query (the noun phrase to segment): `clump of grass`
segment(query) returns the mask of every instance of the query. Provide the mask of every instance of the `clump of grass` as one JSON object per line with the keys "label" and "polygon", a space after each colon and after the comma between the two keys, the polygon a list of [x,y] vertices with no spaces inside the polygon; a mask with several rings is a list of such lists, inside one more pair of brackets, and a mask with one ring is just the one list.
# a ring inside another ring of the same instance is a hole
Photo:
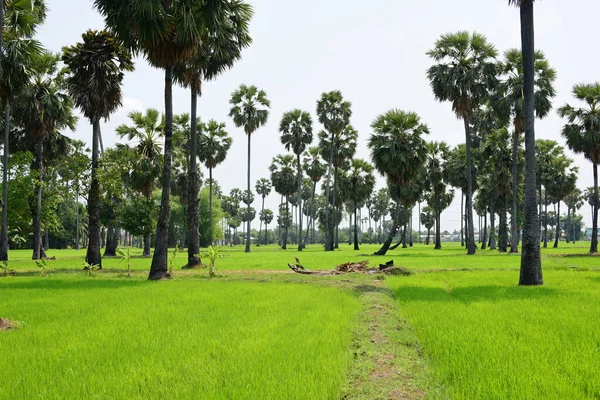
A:
{"label": "clump of grass", "polygon": [[117,250],[117,255],[121,256],[119,263],[121,263],[125,260],[127,267],[127,277],[131,279],[131,254],[130,249],[128,246],[125,251],[124,251],[120,249]]}
{"label": "clump of grass", "polygon": [[14,269],[9,267],[8,261],[5,260],[0,263],[0,276],[15,276],[17,275],[15,270]]}

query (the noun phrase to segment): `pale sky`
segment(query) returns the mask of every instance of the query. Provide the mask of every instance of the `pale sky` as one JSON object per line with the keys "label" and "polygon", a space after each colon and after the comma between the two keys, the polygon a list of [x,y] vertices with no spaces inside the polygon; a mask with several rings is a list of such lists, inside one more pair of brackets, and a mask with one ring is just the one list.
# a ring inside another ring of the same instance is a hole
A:
{"label": "pale sky", "polygon": [[[368,2],[355,0],[253,0],[255,15],[250,26],[254,42],[233,69],[205,86],[197,114],[204,120],[215,119],[226,123],[234,142],[226,161],[215,169],[214,176],[227,194],[233,187],[246,188],[246,139],[243,130],[235,128],[228,115],[230,95],[242,82],[265,90],[272,105],[268,124],[253,135],[252,182],[269,175],[268,167],[273,157],[285,151],[279,140],[278,125],[284,112],[297,108],[309,111],[315,121],[315,135],[320,130],[315,113],[316,102],[322,92],[340,89],[353,106],[352,124],[359,132],[358,158],[370,159],[366,143],[371,132],[370,125],[375,117],[392,108],[416,111],[431,129],[428,140],[446,141],[450,146],[465,142],[463,124],[455,118],[449,103],[435,102],[425,71],[433,64],[426,54],[441,34],[462,30],[479,31],[501,52],[520,45],[519,11],[504,0],[426,0],[406,2],[394,0],[372,0]],[[575,83],[597,82],[600,55],[588,47],[596,36],[597,18],[600,13],[600,1],[580,0],[575,8],[563,0],[536,1],[536,48],[543,51],[557,72],[555,108],[572,102],[571,89]],[[103,20],[88,0],[46,0],[50,11],[45,25],[39,30],[39,38],[50,50],[59,51],[63,46],[76,44],[86,29],[103,29]],[[124,87],[124,107],[102,126],[105,147],[116,143],[115,127],[128,121],[128,111],[150,108],[164,110],[163,93],[163,72],[152,68],[141,58],[136,63],[136,71],[126,76]],[[536,122],[536,138],[553,139],[564,145],[560,132],[564,122],[553,112],[544,120]],[[460,195],[442,217],[442,230],[459,229]],[[583,157],[572,155],[580,171],[578,186],[582,189],[593,184],[591,166]],[[190,94],[178,87],[174,92],[174,112],[189,112]],[[69,136],[86,141],[91,138],[91,128],[86,120],[81,119],[76,131]],[[273,193],[267,201],[267,208],[277,210],[278,196]],[[585,223],[591,225],[591,214],[586,204],[581,210]],[[414,228],[418,223],[415,210]],[[261,208],[257,199],[254,208]]]}

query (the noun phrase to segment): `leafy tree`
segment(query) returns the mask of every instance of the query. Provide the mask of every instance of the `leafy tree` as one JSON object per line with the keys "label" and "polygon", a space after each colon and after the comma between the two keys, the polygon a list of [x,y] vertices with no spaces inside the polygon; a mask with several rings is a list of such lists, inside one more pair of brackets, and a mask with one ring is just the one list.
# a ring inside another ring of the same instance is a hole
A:
{"label": "leafy tree", "polygon": [[11,118],[11,103],[29,81],[34,60],[41,55],[42,49],[40,42],[32,38],[37,28],[44,20],[46,16],[46,7],[43,1],[6,0],[0,3],[0,72],[0,100],[4,110],[3,180],[2,199],[2,222],[0,230],[0,261],[8,261],[9,234],[8,227],[8,211],[9,207],[8,194],[9,146],[9,138]]}
{"label": "leafy tree", "polygon": [[[326,187],[325,218],[325,251],[333,251],[334,247],[333,226],[328,224],[336,219],[329,216],[331,212],[330,207],[331,176],[334,163],[334,158],[338,150],[336,147],[336,137],[340,137],[342,133],[349,125],[352,114],[350,102],[344,100],[341,91],[332,91],[327,93],[323,93],[318,101],[316,110],[319,122],[324,125],[325,129],[330,134],[329,141],[330,145],[326,150],[321,142],[320,144],[321,150],[329,154],[322,154],[324,159],[328,159],[328,165]],[[322,143],[325,136],[328,136],[324,133],[319,133],[319,137]],[[336,203],[334,198],[332,203]],[[335,182],[333,186],[335,188]]]}
{"label": "leafy tree", "polygon": [[[304,112],[298,109],[296,109],[285,113],[281,121],[279,130],[281,134],[281,141],[287,151],[291,150],[296,155],[297,173],[297,187],[302,189],[302,162],[301,158],[302,154],[312,142],[313,138],[312,125],[312,119],[308,112]],[[300,218],[299,225],[298,251],[302,251],[303,247],[302,238],[302,222],[303,218]],[[298,207],[300,215],[302,214],[302,197],[298,195]]]}
{"label": "leafy tree", "polygon": [[93,127],[92,142],[92,159],[90,192],[88,198],[88,213],[89,217],[88,228],[89,239],[86,260],[87,264],[102,268],[100,230],[100,189],[98,177],[99,143],[101,132],[100,122],[102,118],[106,120],[122,105],[122,85],[125,71],[131,71],[135,68],[130,54],[123,49],[112,34],[106,31],[89,31],[82,35],[83,42],[70,47],[63,48],[62,60],[67,66],[69,71],[66,80],[67,88],[76,106],[80,108]]}
{"label": "leafy tree", "polygon": [[284,234],[282,242],[282,249],[286,250],[287,248],[288,229],[291,223],[287,223],[288,218],[291,219],[291,214],[289,211],[289,200],[292,195],[298,191],[296,172],[294,166],[294,157],[291,155],[278,155],[273,160],[270,166],[271,178],[275,191],[285,197],[285,209],[280,209],[281,221],[285,222],[285,225],[280,225],[284,230]]}
{"label": "leafy tree", "polygon": [[[209,170],[209,227],[213,227],[212,220],[213,178],[212,171],[216,166],[224,161],[232,144],[232,140],[225,129],[225,124],[216,122],[215,120],[211,120],[206,124],[201,126],[201,133],[199,143],[198,153],[200,160]],[[197,240],[193,238],[197,233],[198,224],[196,220],[189,219],[193,215],[188,212],[188,230],[191,239],[188,251],[188,264],[195,262],[196,254],[199,254],[199,248],[196,248]],[[209,238],[213,237],[209,230]],[[190,191],[190,196],[194,195]],[[212,242],[208,244],[212,245]]]}
{"label": "leafy tree", "polygon": [[[260,246],[260,241],[262,230],[262,225],[264,221],[262,217],[264,210],[265,202],[265,198],[271,193],[272,189],[272,185],[270,179],[262,178],[256,182],[255,189],[258,195],[261,196],[262,202],[261,210],[260,214],[261,218],[259,218],[261,223],[260,225],[259,236],[257,245]],[[265,236],[265,240],[264,244],[266,244],[266,234]]]}
{"label": "leafy tree", "polygon": [[562,130],[562,134],[566,139],[568,147],[577,154],[583,154],[585,158],[592,162],[593,167],[594,185],[594,197],[595,203],[593,209],[593,229],[590,248],[590,253],[598,253],[598,242],[597,238],[598,226],[598,208],[600,204],[598,202],[598,163],[600,163],[600,83],[586,84],[574,85],[573,94],[578,101],[586,103],[583,107],[577,108],[567,104],[558,110],[560,116],[567,119],[567,123]]}
{"label": "leafy tree", "polygon": [[[133,126],[121,125],[117,127],[116,132],[122,138],[126,137],[129,141],[133,141],[135,145],[131,150],[135,153],[136,159],[130,170],[129,178],[131,186],[145,197],[147,201],[150,201],[160,175],[164,160],[161,154],[162,149],[160,141],[163,136],[164,124],[164,118],[162,118],[159,111],[155,109],[148,109],[145,113],[137,112],[130,112],[128,116],[132,120]],[[143,256],[150,257],[151,249],[151,238],[152,230],[149,226],[154,226],[154,222],[146,226],[144,234],[144,245]]]}
{"label": "leafy tree", "polygon": [[358,239],[358,231],[357,214],[358,206],[366,201],[374,189],[375,181],[375,177],[373,174],[373,166],[361,159],[353,159],[347,176],[349,183],[348,188],[351,189],[351,193],[348,197],[350,198],[353,204],[353,210],[355,223],[354,226],[354,250],[359,250]]}
{"label": "leafy tree", "polygon": [[64,82],[58,68],[59,56],[48,53],[44,53],[40,58],[35,60],[31,79],[21,92],[16,103],[16,112],[19,120],[24,128],[28,140],[35,148],[36,158],[32,169],[38,178],[38,185],[35,196],[33,231],[34,242],[32,259],[36,260],[43,257],[43,248],[41,238],[41,220],[44,152],[44,144],[51,145],[52,139],[57,138],[61,130],[67,128],[74,130],[77,118],[73,115],[73,103],[66,92]]}
{"label": "leafy tree", "polygon": [[553,248],[557,248],[560,235],[560,203],[565,200],[565,198],[575,190],[578,173],[578,168],[573,168],[571,167],[573,160],[565,158],[560,158],[555,160],[555,164],[551,169],[549,183],[547,190],[550,196],[554,199],[558,206],[556,213],[556,229],[555,240]]}
{"label": "leafy tree", "polygon": [[[514,188],[518,188],[518,153],[520,137],[525,131],[523,72],[523,61],[522,52],[517,49],[509,49],[505,54],[505,60],[501,65],[502,73],[505,77],[498,87],[498,97],[495,103],[500,112],[513,121],[513,135],[512,142],[513,161],[512,176]],[[552,108],[552,99],[557,95],[553,85],[556,78],[556,71],[550,65],[541,51],[535,51],[534,56],[534,108],[535,116],[541,119],[547,116]],[[518,192],[514,189],[512,203],[511,253],[518,253],[517,202]]]}
{"label": "leafy tree", "polygon": [[[447,184],[444,178],[444,173],[450,150],[448,146],[445,142],[429,142],[427,145],[427,157],[425,163],[426,174],[427,200],[429,208],[433,211],[436,229],[435,245],[435,249],[441,249],[441,214],[451,203],[454,197],[454,190],[447,190]],[[429,243],[429,228],[428,229],[427,245]],[[428,215],[425,215],[427,220]]]}
{"label": "leafy tree", "polygon": [[427,230],[426,245],[429,245],[430,241],[430,233],[435,224],[436,219],[434,209],[429,206],[423,207],[420,217],[421,223],[425,226]]}
{"label": "leafy tree", "polygon": [[[251,136],[257,129],[266,124],[269,114],[270,102],[267,98],[266,92],[257,88],[256,86],[251,86],[241,85],[232,95],[230,102],[232,107],[229,114],[237,128],[243,127],[247,136],[248,144],[247,191],[251,190],[251,177],[250,173],[251,159]],[[251,252],[250,241],[250,222],[247,227],[246,238],[246,247],[245,252]]]}
{"label": "leafy tree", "polygon": [[[396,109],[392,109],[376,118],[372,125],[373,132],[368,141],[368,146],[371,151],[371,158],[377,171],[384,175],[387,179],[390,189],[396,191],[407,189],[418,176],[426,159],[426,144],[422,136],[429,133],[429,128],[422,122],[417,114]],[[393,238],[400,227],[395,223],[387,239],[382,247],[376,254],[385,255],[390,246]],[[404,205],[408,208],[411,199],[402,199]]]}
{"label": "leafy tree", "polygon": [[543,285],[541,261],[537,208],[535,207],[536,189],[535,126],[535,95],[534,91],[535,71],[534,16],[534,0],[508,0],[509,5],[514,5],[520,8],[521,34],[523,69],[523,112],[525,124],[525,180],[524,215],[521,263],[519,285]]}
{"label": "leafy tree", "polygon": [[171,167],[173,143],[173,104],[172,100],[173,70],[176,66],[183,64],[192,59],[197,53],[199,44],[203,38],[204,24],[207,13],[204,8],[208,6],[203,0],[146,0],[142,2],[135,0],[94,0],[94,5],[105,19],[107,26],[127,48],[144,55],[151,65],[165,70],[165,124],[164,161],[162,176],[162,195],[156,235],[156,244],[150,272],[149,279],[154,280],[165,278],[167,274],[168,241],[170,214]]}
{"label": "leafy tree", "polygon": [[[436,99],[440,101],[450,101],[456,116],[464,121],[466,141],[466,168],[467,182],[466,203],[468,226],[468,232],[474,232],[472,209],[472,197],[473,191],[471,143],[470,121],[477,107],[485,101],[497,83],[497,66],[495,62],[497,51],[482,34],[464,32],[442,35],[428,55],[437,63],[428,70],[427,74]],[[467,254],[475,254],[476,246],[473,233],[468,237]]]}
{"label": "leafy tree", "polygon": [[[186,62],[175,68],[175,77],[191,90],[191,120],[189,144],[189,151],[190,155],[204,152],[202,137],[198,138],[197,113],[197,98],[202,95],[202,82],[213,80],[233,66],[241,57],[242,50],[250,45],[252,40],[249,34],[249,23],[253,14],[252,7],[242,1],[208,1],[203,8],[204,18],[203,27],[201,31],[202,37],[198,42],[195,56]],[[195,255],[199,254],[198,232],[198,201],[199,179],[196,166],[196,158],[192,155],[189,159],[188,177],[189,191],[187,198],[194,200],[189,202],[187,210],[187,226],[189,239],[188,252],[188,267],[194,267],[200,263],[200,259]],[[224,130],[224,126],[216,124],[211,128]],[[210,121],[204,128],[210,127],[214,121]],[[211,174],[214,167],[208,167]],[[213,227],[211,222],[208,227]]]}

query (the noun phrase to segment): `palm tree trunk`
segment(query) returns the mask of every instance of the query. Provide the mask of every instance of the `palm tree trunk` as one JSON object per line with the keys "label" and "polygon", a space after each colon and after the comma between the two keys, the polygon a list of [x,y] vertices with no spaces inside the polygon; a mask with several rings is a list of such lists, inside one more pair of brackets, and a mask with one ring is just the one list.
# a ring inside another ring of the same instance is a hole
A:
{"label": "palm tree trunk", "polygon": [[473,186],[472,165],[471,146],[471,139],[470,128],[468,118],[463,118],[464,122],[466,139],[467,184],[466,203],[466,210],[468,225],[467,224],[468,236],[466,242],[468,255],[472,255],[476,253],[476,246],[473,233],[474,232],[473,211],[472,202]]}
{"label": "palm tree trunk", "polygon": [[464,191],[461,191],[461,211],[460,216],[461,214],[460,221],[460,235],[461,247],[465,247],[464,236],[464,230],[465,224],[464,209],[465,211],[464,204]]}
{"label": "palm tree trunk", "polygon": [[419,200],[418,205],[418,230],[419,228],[418,235],[418,244],[421,244],[421,216],[420,218],[421,212],[421,203]]}
{"label": "palm tree trunk", "polygon": [[[209,168],[209,222],[209,238],[208,242],[210,246],[213,246],[213,219],[212,215],[213,201],[213,181],[212,168],[213,167]],[[260,234],[259,237],[260,239]]]}
{"label": "palm tree trunk", "polygon": [[[259,217],[260,222],[259,233],[258,237],[257,246],[260,246],[261,244],[262,231],[263,219]],[[261,214],[259,215],[264,215],[264,207],[265,201],[265,197],[263,194],[262,199]]]}
{"label": "palm tree trunk", "polygon": [[524,220],[523,228],[522,251],[519,285],[543,285],[539,236],[537,232],[538,221],[537,208],[535,202],[536,197],[535,192],[536,185],[535,132],[534,97],[534,54],[535,50],[534,35],[534,0],[521,1],[520,10],[523,67],[524,75],[524,104],[523,109],[525,121],[525,158],[526,162],[525,175]]}
{"label": "palm tree trunk", "polygon": [[428,228],[427,227],[427,232],[426,243],[424,244],[429,245],[430,243],[430,231],[432,231]]}
{"label": "palm tree trunk", "polygon": [[[184,268],[195,268],[200,265],[201,261],[198,255],[200,253],[199,236],[199,181],[197,163],[197,148],[198,144],[197,121],[197,103],[199,92],[193,86],[191,89],[191,105],[190,128],[188,171],[188,191],[187,195],[188,199],[187,212],[187,264]],[[212,209],[209,205],[209,232],[212,232]],[[208,169],[210,174],[212,180],[212,169]],[[210,239],[213,239],[211,234]]]}
{"label": "palm tree trunk", "polygon": [[499,233],[498,248],[499,252],[503,253],[507,253],[508,237],[507,214],[507,210],[503,207],[500,211],[499,216]]}
{"label": "palm tree trunk", "polygon": [[515,129],[513,133],[512,164],[512,178],[513,186],[512,201],[511,224],[511,248],[510,253],[518,253],[518,247],[519,241],[517,223],[517,215],[518,211],[517,207],[518,187],[518,173],[517,168],[518,150],[518,146],[519,132]]}
{"label": "palm tree trunk", "polygon": [[538,237],[541,238],[542,234],[542,221],[541,217],[542,213],[542,201],[543,203],[542,194],[542,187],[541,178],[539,183],[538,181],[538,191],[539,195],[538,197],[539,201],[538,206]]}
{"label": "palm tree trunk", "polygon": [[287,195],[286,197],[286,210],[285,217],[282,221],[284,226],[284,233],[282,247],[283,250],[287,250],[287,239],[288,235],[289,209],[289,203]]}
{"label": "palm tree trunk", "polygon": [[[249,194],[251,190],[251,178],[250,174],[251,170],[251,135],[249,132],[247,135],[248,148],[247,151],[248,158],[247,175],[247,188]],[[245,252],[250,254],[251,250],[251,240],[250,236],[251,222],[249,219],[247,223],[246,243]],[[249,214],[250,208],[250,203],[247,208]]]}
{"label": "palm tree trunk", "polygon": [[483,233],[482,244],[481,249],[484,250],[487,248],[487,212],[484,213],[483,230],[484,231]]}
{"label": "palm tree trunk", "polygon": [[399,227],[397,224],[394,224],[391,229],[389,233],[387,238],[383,244],[380,250],[373,254],[375,255],[381,256],[385,255],[390,248],[393,239],[398,231]]}
{"label": "palm tree trunk", "polygon": [[33,245],[33,252],[32,259],[37,260],[41,258],[41,250],[42,246],[41,239],[41,218],[42,196],[42,168],[43,146],[43,134],[38,141],[36,147],[36,155],[35,168],[38,173],[38,179],[36,191],[36,201],[34,210],[33,229],[33,236],[34,240]]}
{"label": "palm tree trunk", "polygon": [[[3,167],[2,207],[2,224],[0,230],[0,261],[8,261],[8,250],[9,246],[8,239],[8,181],[9,159],[9,142],[10,120],[10,104],[7,99],[5,109],[5,119],[4,134]],[[4,21],[4,5],[3,1],[0,5],[0,29],[2,29]],[[3,55],[2,40],[0,37],[0,51]]]}
{"label": "palm tree trunk", "polygon": [[168,66],[165,70],[165,131],[164,154],[164,162],[162,176],[162,187],[161,202],[156,233],[156,244],[148,280],[159,280],[168,277],[168,265],[167,261],[168,253],[168,240],[170,213],[170,193],[172,154],[173,124],[173,100],[172,96],[173,76],[173,68]]}
{"label": "palm tree trunk", "polygon": [[79,181],[77,177],[77,181],[76,200],[76,234],[75,245],[75,249],[78,250],[80,249],[80,216],[79,195]]}
{"label": "palm tree trunk", "polygon": [[544,195],[544,211],[545,215],[543,223],[544,227],[544,243],[542,247],[547,248],[548,225],[548,192],[546,188]]}
{"label": "palm tree trunk", "polygon": [[497,248],[496,237],[495,216],[496,218],[495,210],[491,209],[493,210],[490,210],[490,245],[489,243],[490,250],[496,250]]}
{"label": "palm tree trunk", "polygon": [[594,162],[593,165],[594,189],[594,194],[593,221],[592,236],[591,240],[590,253],[598,253],[598,209],[599,205],[598,198],[598,164]]}
{"label": "palm tree trunk", "polygon": [[441,243],[441,213],[436,210],[435,213],[436,220],[435,229],[436,230],[435,235],[435,245],[434,249],[438,250],[442,248]]}
{"label": "palm tree trunk", "polygon": [[571,224],[571,220],[570,222],[571,214],[571,208],[567,205],[568,212],[567,213],[567,220],[565,229],[566,233],[566,243],[570,243],[570,239],[571,229],[570,230]]}
{"label": "palm tree trunk", "polygon": [[100,124],[99,120],[93,122],[92,157],[92,161],[91,182],[88,203],[88,244],[86,256],[86,262],[90,265],[102,268],[101,259],[101,239],[100,208],[100,190],[98,178],[99,142]]}
{"label": "palm tree trunk", "polygon": [[302,232],[303,228],[302,205],[302,176],[301,165],[300,152],[297,155],[297,172],[298,178],[297,176],[298,186],[298,208],[299,222],[298,233],[299,231],[298,238],[298,250],[299,252],[303,250]]}
{"label": "palm tree trunk", "polygon": [[267,234],[268,236],[268,225],[265,221],[265,227],[264,244],[267,245],[268,245],[268,239]]}
{"label": "palm tree trunk", "polygon": [[334,150],[334,135],[332,132],[331,137],[331,143],[330,154],[328,164],[328,170],[326,186],[326,191],[325,214],[325,245],[324,247],[325,251],[333,251],[333,239],[332,234],[330,238],[330,215],[329,217],[330,209],[330,195],[331,187],[330,189],[332,166],[333,162]]}
{"label": "palm tree trunk", "polygon": [[558,248],[559,237],[560,233],[560,205],[561,201],[559,200],[558,202],[556,218],[556,230],[555,239],[554,243],[553,248]]}
{"label": "palm tree trunk", "polygon": [[358,235],[358,224],[356,223],[357,219],[357,203],[355,200],[354,205],[354,218],[355,222],[354,229],[354,250],[359,250]]}
{"label": "palm tree trunk", "polygon": [[109,223],[107,229],[107,237],[105,250],[104,257],[116,257],[116,253],[118,245],[119,239],[119,230],[113,223]]}

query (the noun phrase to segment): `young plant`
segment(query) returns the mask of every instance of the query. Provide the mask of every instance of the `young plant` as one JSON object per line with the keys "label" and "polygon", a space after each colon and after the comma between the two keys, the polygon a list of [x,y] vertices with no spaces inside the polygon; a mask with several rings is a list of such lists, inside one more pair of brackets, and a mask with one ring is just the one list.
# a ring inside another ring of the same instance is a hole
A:
{"label": "young plant", "polygon": [[47,274],[47,264],[46,260],[42,258],[43,259],[37,260],[35,260],[35,262],[40,271],[40,276],[46,276]]}
{"label": "young plant", "polygon": [[92,277],[96,274],[94,273],[99,270],[99,266],[97,265],[87,263],[89,262],[83,261],[84,271],[88,277]]}
{"label": "young plant", "polygon": [[0,268],[1,272],[0,276],[16,276],[16,271],[8,266],[8,261],[2,261],[2,263],[0,263]]}
{"label": "young plant", "polygon": [[214,266],[217,258],[221,258],[222,256],[220,253],[220,247],[218,246],[212,247],[214,246],[208,246],[210,247],[207,249],[207,253],[203,256],[209,258],[210,262],[210,265],[209,274],[211,277],[215,276]]}
{"label": "young plant", "polygon": [[117,250],[117,254],[122,257],[121,258],[120,263],[121,263],[126,260],[127,266],[127,277],[131,279],[131,265],[130,261],[131,257],[130,252],[130,248],[128,247],[127,246],[126,251],[124,251],[120,249]]}
{"label": "young plant", "polygon": [[169,259],[169,266],[168,277],[172,277],[174,273],[175,265],[174,261],[179,251],[178,245],[177,247],[176,245],[171,254],[171,256]]}

